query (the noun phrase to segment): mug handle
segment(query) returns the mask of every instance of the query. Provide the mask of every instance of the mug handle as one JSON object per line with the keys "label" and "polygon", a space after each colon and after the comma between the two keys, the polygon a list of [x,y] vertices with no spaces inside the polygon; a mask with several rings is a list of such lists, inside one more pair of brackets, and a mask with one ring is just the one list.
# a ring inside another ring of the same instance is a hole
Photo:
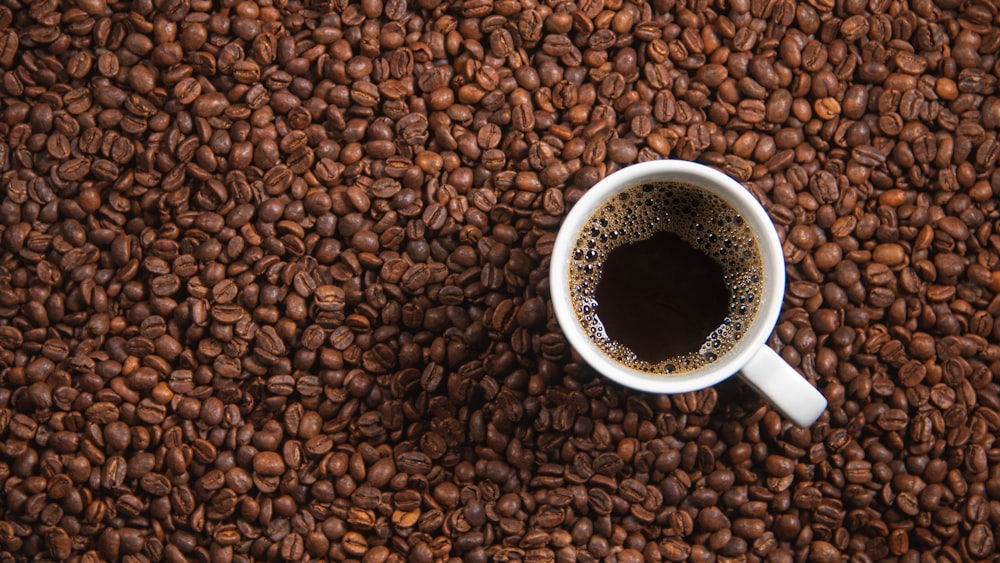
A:
{"label": "mug handle", "polygon": [[768,399],[776,409],[800,427],[805,428],[809,427],[822,415],[828,404],[823,394],[790,366],[777,352],[765,345],[759,350],[741,370],[743,379]]}

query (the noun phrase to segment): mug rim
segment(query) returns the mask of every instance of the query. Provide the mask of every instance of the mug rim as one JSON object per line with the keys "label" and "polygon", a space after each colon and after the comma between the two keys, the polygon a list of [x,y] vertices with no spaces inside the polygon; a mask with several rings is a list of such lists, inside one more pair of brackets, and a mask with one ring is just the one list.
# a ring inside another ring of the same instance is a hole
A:
{"label": "mug rim", "polygon": [[[762,206],[742,184],[722,172],[703,164],[673,159],[665,159],[634,164],[614,172],[591,187],[574,205],[560,226],[550,259],[550,294],[557,320],[572,347],[592,367],[603,375],[627,387],[653,393],[678,393],[704,389],[735,375],[766,343],[778,320],[784,296],[785,266],[782,247],[773,223]],[[760,247],[764,279],[758,312],[745,334],[733,348],[708,365],[682,374],[652,374],[632,369],[613,360],[597,347],[589,337],[574,312],[569,289],[569,269],[572,250],[583,226],[601,205],[625,189],[650,181],[677,181],[695,185],[722,198],[739,212],[751,227]]]}

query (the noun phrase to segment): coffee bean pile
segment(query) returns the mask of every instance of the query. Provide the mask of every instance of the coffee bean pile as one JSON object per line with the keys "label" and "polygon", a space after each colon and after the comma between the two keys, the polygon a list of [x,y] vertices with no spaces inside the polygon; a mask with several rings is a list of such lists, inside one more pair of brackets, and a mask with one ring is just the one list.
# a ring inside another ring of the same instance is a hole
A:
{"label": "coffee bean pile", "polygon": [[[0,11],[0,561],[308,561],[312,560],[411,561],[961,561],[993,557],[1000,524],[1000,322],[999,13],[993,0],[219,0],[6,0]],[[708,162],[742,181],[765,206],[782,236],[789,272],[785,308],[771,345],[824,392],[831,407],[811,429],[796,428],[736,379],[700,393],[648,396],[606,382],[569,350],[548,303],[548,256],[565,211],[597,180],[629,163],[667,157]]]}

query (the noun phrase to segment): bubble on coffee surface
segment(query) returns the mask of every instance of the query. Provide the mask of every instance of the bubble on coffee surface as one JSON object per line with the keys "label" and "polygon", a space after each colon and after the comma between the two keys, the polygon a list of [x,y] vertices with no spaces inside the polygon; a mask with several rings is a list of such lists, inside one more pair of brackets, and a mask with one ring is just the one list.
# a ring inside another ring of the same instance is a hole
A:
{"label": "bubble on coffee surface", "polygon": [[[677,182],[657,182],[633,186],[624,190],[592,214],[582,229],[571,257],[569,281],[571,298],[577,318],[594,343],[607,355],[627,367],[646,373],[679,375],[702,368],[726,354],[738,344],[757,312],[762,291],[763,269],[759,247],[751,228],[737,211],[721,198],[695,186]],[[617,248],[647,239],[662,231],[670,232],[715,260],[724,272],[724,283],[730,294],[729,313],[715,330],[709,334],[696,352],[651,363],[639,359],[634,352],[609,337],[597,313],[596,289],[600,281],[601,266],[611,252]]]}

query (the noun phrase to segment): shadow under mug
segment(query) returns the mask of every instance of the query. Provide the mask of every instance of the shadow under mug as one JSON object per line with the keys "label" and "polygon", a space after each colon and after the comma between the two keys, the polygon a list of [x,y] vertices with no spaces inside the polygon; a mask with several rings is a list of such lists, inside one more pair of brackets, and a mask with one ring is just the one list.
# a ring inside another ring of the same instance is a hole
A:
{"label": "shadow under mug", "polygon": [[[782,247],[772,222],[763,208],[744,186],[720,171],[697,163],[675,160],[659,160],[635,164],[615,172],[591,187],[574,206],[561,226],[551,255],[550,292],[556,317],[570,343],[586,362],[603,375],[625,386],[650,393],[681,393],[704,389],[737,374],[769,400],[774,407],[800,427],[808,427],[820,417],[827,405],[825,397],[766,344],[778,320],[785,290],[785,266]],[[753,231],[759,246],[763,269],[763,290],[756,314],[740,339],[732,348],[712,362],[694,370],[678,374],[656,374],[635,370],[609,357],[590,337],[575,312],[570,291],[571,255],[585,224],[604,204],[626,189],[653,182],[678,182],[691,185],[722,198],[740,214]]]}

